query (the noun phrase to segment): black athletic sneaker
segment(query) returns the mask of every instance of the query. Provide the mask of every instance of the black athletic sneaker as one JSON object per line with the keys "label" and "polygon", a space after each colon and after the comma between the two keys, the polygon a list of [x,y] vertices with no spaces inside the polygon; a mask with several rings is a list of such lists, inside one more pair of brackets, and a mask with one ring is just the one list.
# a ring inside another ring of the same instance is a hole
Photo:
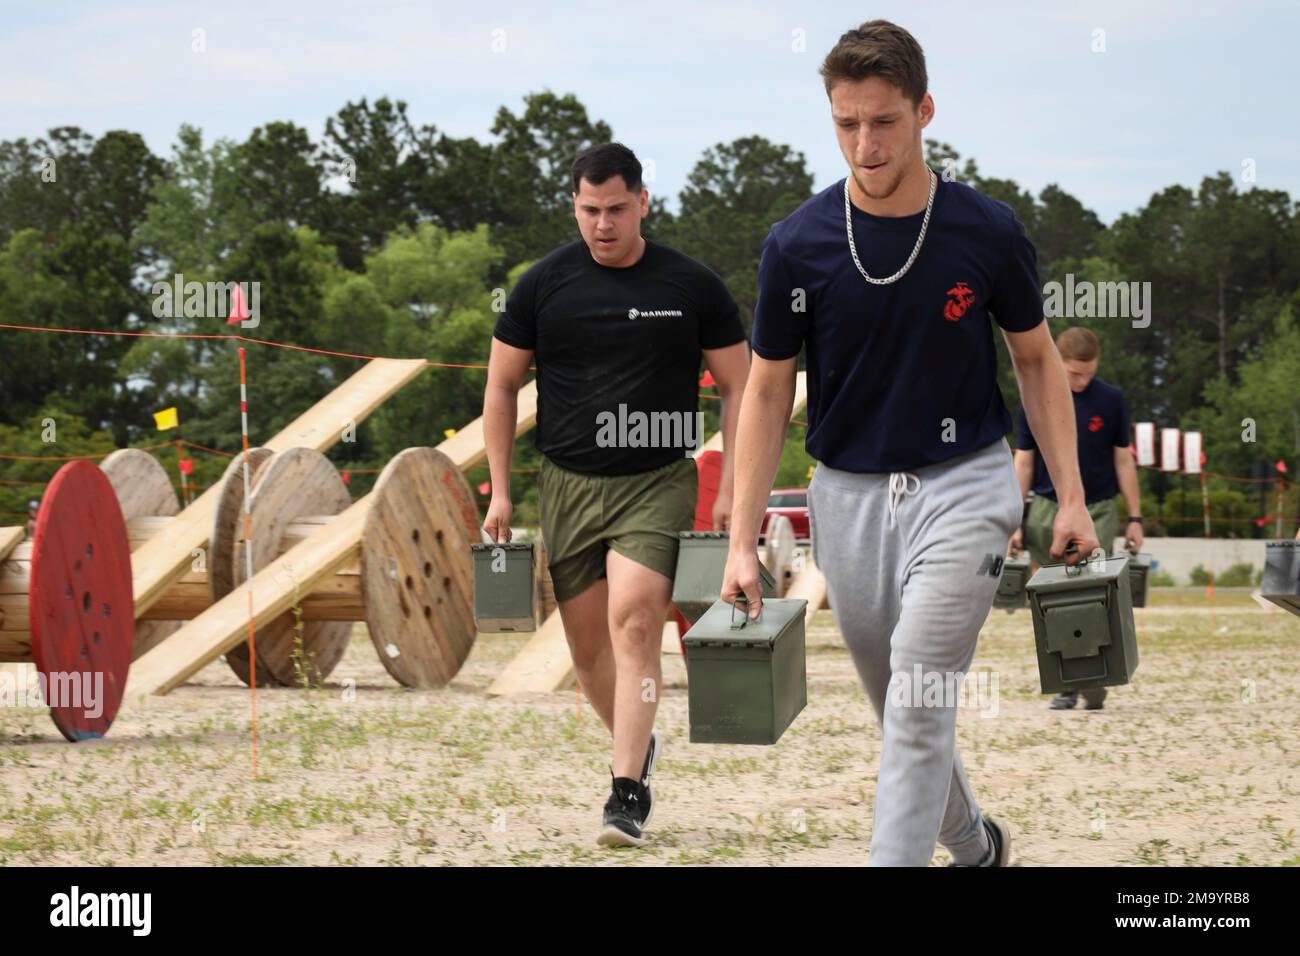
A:
{"label": "black athletic sneaker", "polygon": [[642,791],[640,798],[640,805],[644,815],[639,822],[643,830],[649,823],[654,811],[654,802],[650,784],[651,777],[662,747],[661,739],[656,731],[652,731],[640,780]]}
{"label": "black athletic sneaker", "polygon": [[597,840],[598,845],[612,847],[641,847],[644,843],[641,832],[641,824],[646,815],[642,798],[646,788],[639,781],[628,778],[612,778],[611,794],[604,808],[603,825]]}
{"label": "black athletic sneaker", "polygon": [[1052,700],[1049,706],[1052,710],[1063,709],[1074,709],[1077,703],[1078,691],[1067,691],[1059,694]]}
{"label": "black athletic sneaker", "polygon": [[1011,837],[1009,825],[984,816],[983,821],[992,846],[991,859],[981,865],[993,867],[1005,867],[1010,865],[1011,845]]}
{"label": "black athletic sneaker", "polygon": [[1004,867],[1010,865],[1010,849],[1011,843],[1009,826],[985,816],[982,821],[990,843],[990,850],[981,863],[974,865],[950,863],[949,867]]}

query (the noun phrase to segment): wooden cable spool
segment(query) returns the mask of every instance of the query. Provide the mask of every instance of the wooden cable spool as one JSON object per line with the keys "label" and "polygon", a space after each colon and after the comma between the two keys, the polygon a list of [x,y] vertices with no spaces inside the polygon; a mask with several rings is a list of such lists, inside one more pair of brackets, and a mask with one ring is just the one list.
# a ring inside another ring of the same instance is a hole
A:
{"label": "wooden cable spool", "polygon": [[126,528],[116,494],[105,472],[88,461],[75,461],[62,466],[46,488],[32,540],[17,545],[0,565],[0,662],[34,662],[54,722],[63,735],[71,741],[102,737],[117,715],[132,657],[135,629],[130,553]]}
{"label": "wooden cable spool", "polygon": [[775,581],[776,597],[784,597],[793,576],[792,565],[795,546],[795,536],[792,522],[785,515],[773,514],[768,523],[765,538],[766,555],[764,563],[771,572]]}
{"label": "wooden cable spool", "polygon": [[[352,503],[347,487],[333,464],[323,455],[310,448],[293,448],[265,458],[257,469],[250,498],[252,569],[255,574],[285,551],[284,533],[290,523],[309,516],[322,522],[344,511]],[[297,638],[295,615],[291,612],[281,616],[255,634],[259,683],[289,686],[301,683],[317,685],[338,665],[350,641],[351,625],[348,621],[303,620],[301,642]],[[232,462],[214,520],[211,542],[223,542],[221,555],[215,556],[209,580],[213,603],[223,597],[246,579],[243,526],[243,486],[242,461]],[[246,684],[249,680],[248,646],[240,643],[224,655],[229,666]],[[232,560],[225,561],[227,547]]]}
{"label": "wooden cable spool", "polygon": [[[474,641],[470,544],[479,534],[479,513],[467,481],[447,456],[432,448],[410,448],[393,457],[375,484],[356,559],[300,598],[308,678],[315,682],[329,675],[346,649],[354,621],[365,621],[382,663],[392,676],[406,687],[443,687],[461,668]],[[272,455],[261,448],[250,450],[250,471],[255,471],[251,499],[254,572],[304,542],[351,503],[337,470],[323,455],[309,449],[292,449]],[[215,514],[207,572],[192,572],[170,587],[144,616],[143,620],[192,619],[239,584],[244,578],[242,460],[228,467]],[[256,634],[258,685],[298,685],[301,672],[294,667],[294,617],[291,612]],[[166,519],[142,518],[128,525],[133,541],[166,532]],[[226,660],[243,681],[249,677],[246,643],[226,654]]]}
{"label": "wooden cable spool", "polygon": [[[114,451],[99,465],[115,492],[129,534],[132,523],[141,518],[165,518],[177,515],[180,510],[179,499],[164,467],[148,452],[133,447]],[[179,629],[182,622],[165,620],[137,621],[132,657],[133,661]],[[132,551],[142,542],[132,538],[131,544]]]}
{"label": "wooden cable spool", "polygon": [[[221,491],[213,514],[212,529],[209,537],[207,591],[205,597],[216,600],[233,590],[244,575],[242,567],[237,577],[235,567],[236,559],[243,559],[242,541],[245,497],[244,474],[244,460],[242,455],[232,458],[220,480]],[[249,683],[248,646],[240,644],[223,655],[226,663],[245,684]],[[261,466],[276,454],[269,449],[257,447],[248,450],[249,483],[255,489]],[[262,686],[282,686],[285,682],[275,677],[260,660],[257,669],[257,683]],[[202,610],[201,606],[189,616],[194,616]],[[277,620],[276,630],[283,626]]]}
{"label": "wooden cable spool", "polygon": [[410,448],[396,455],[383,470],[371,494],[372,503],[361,538],[360,569],[367,627],[383,665],[398,682],[409,687],[442,687],[454,677],[468,656],[477,633],[473,613],[473,573],[470,544],[479,540],[480,522],[477,506],[463,474],[446,455],[432,448]]}

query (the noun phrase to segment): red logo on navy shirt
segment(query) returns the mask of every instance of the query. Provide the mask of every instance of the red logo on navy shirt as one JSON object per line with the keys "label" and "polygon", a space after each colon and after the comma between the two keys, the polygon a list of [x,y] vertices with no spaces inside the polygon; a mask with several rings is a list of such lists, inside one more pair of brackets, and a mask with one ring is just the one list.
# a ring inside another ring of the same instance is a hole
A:
{"label": "red logo on navy shirt", "polygon": [[1096,433],[1104,427],[1104,420],[1099,416],[1093,415],[1089,421],[1088,426],[1089,431]]}
{"label": "red logo on navy shirt", "polygon": [[944,306],[944,318],[949,321],[957,321],[961,319],[969,308],[974,302],[975,294],[964,281],[958,281],[955,287],[946,292],[950,299]]}

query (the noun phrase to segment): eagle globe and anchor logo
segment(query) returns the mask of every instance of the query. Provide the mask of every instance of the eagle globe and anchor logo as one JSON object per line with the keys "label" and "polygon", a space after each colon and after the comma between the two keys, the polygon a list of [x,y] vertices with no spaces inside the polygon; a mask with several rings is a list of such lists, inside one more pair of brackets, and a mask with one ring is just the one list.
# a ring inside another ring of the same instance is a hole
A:
{"label": "eagle globe and anchor logo", "polygon": [[640,318],[657,318],[682,317],[684,313],[680,310],[667,309],[642,311],[635,308],[629,308],[627,312],[627,319],[632,320]]}

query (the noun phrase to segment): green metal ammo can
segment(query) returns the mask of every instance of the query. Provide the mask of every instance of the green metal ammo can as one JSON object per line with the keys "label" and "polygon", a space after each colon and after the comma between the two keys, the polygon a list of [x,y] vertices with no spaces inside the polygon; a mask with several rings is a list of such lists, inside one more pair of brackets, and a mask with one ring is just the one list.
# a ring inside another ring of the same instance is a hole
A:
{"label": "green metal ammo can", "polygon": [[1130,589],[1129,556],[1124,554],[1108,558],[1096,551],[1093,557],[1075,567],[1048,565],[1041,567],[1026,586],[1033,618],[1042,693],[1050,693],[1123,684],[1129,682],[1139,663]]}
{"label": "green metal ammo can", "polygon": [[1001,574],[993,602],[995,608],[1005,609],[1009,611],[1025,607],[1027,603],[1026,586],[1030,576],[1030,563],[1027,557],[1008,557],[1003,559]]}
{"label": "green metal ammo can", "polygon": [[[693,624],[719,599],[729,546],[729,533],[717,531],[679,532],[679,547],[673,585],[672,602],[685,618]],[[762,595],[765,599],[775,595],[775,581],[770,572],[759,562]]]}
{"label": "green metal ammo can", "polygon": [[1265,570],[1260,589],[1263,597],[1294,614],[1300,616],[1300,540],[1275,540],[1266,542]]}
{"label": "green metal ammo can", "polygon": [[474,606],[476,626],[480,632],[530,632],[536,629],[534,606],[534,555],[532,543],[499,542],[472,544],[474,563]]}
{"label": "green metal ammo can", "polygon": [[1151,558],[1148,554],[1131,554],[1129,566],[1130,587],[1133,607],[1138,608],[1146,606],[1148,593],[1148,581],[1151,564]]}
{"label": "green metal ammo can", "polygon": [[806,599],[763,599],[759,621],[750,621],[743,597],[734,606],[718,599],[685,635],[691,743],[774,744],[807,703],[804,622]]}

